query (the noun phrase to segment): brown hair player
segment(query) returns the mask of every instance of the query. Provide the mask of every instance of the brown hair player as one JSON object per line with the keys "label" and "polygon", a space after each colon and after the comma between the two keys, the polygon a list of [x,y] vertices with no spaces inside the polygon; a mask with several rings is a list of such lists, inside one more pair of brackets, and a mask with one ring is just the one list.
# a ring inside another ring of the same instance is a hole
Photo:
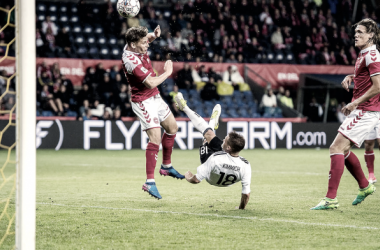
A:
{"label": "brown hair player", "polygon": [[194,176],[189,170],[185,175],[186,180],[193,184],[199,184],[204,178],[211,185],[219,187],[227,187],[241,181],[242,185],[242,194],[239,209],[245,209],[250,197],[251,169],[250,163],[245,159],[239,155],[240,151],[244,149],[245,145],[245,140],[243,136],[233,131],[228,134],[223,141],[216,136],[214,129],[218,128],[218,122],[221,111],[221,107],[218,103],[214,108],[209,123],[188,107],[183,97],[182,93],[178,93],[175,97],[175,101],[178,109],[184,111],[199,132],[201,132],[206,142],[201,146],[199,151],[201,164],[197,169],[197,172]]}
{"label": "brown hair player", "polygon": [[360,203],[369,195],[373,194],[377,188],[368,181],[364,174],[359,161],[354,153],[350,149],[353,145],[360,147],[369,134],[377,125],[380,118],[380,53],[376,46],[380,40],[380,31],[376,22],[371,19],[367,18],[355,24],[355,46],[361,50],[355,64],[354,74],[346,76],[342,83],[343,88],[349,91],[348,87],[354,80],[354,86],[352,102],[343,107],[342,111],[347,117],[338,129],[338,133],[330,148],[331,165],[329,177],[328,191],[325,198],[321,200],[319,204],[311,209],[314,210],[321,210],[335,208],[339,206],[336,196],[340,180],[344,170],[344,164],[359,184],[359,193],[351,205],[356,205]]}
{"label": "brown hair player", "polygon": [[[184,179],[184,176],[177,172],[171,165],[171,156],[175,138],[178,128],[176,121],[168,106],[161,97],[157,86],[164,82],[172,73],[173,69],[173,63],[169,59],[164,66],[164,73],[158,76],[154,72],[147,52],[149,45],[155,38],[160,37],[161,31],[158,25],[153,33],[148,33],[147,27],[133,27],[127,30],[126,35],[126,45],[122,57],[122,62],[125,74],[131,89],[132,95],[131,99],[133,112],[140,118],[141,127],[147,134],[149,138],[149,142],[146,149],[146,172],[147,178],[145,183],[143,184],[142,189],[154,197],[158,199],[162,198],[157,189],[154,177],[154,173],[160,142],[162,146],[163,159],[159,173],[165,176],[169,176],[179,179]],[[165,130],[161,139],[161,125]]]}

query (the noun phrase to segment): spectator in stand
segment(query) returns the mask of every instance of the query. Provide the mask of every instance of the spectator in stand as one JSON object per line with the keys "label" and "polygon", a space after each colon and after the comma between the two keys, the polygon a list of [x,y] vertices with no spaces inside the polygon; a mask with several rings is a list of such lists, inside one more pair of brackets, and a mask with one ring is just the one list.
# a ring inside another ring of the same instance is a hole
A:
{"label": "spectator in stand", "polygon": [[51,21],[51,17],[50,16],[46,16],[46,18],[44,22],[42,24],[42,32],[46,34],[49,28],[51,31],[53,36],[57,35],[58,29],[55,23]]}
{"label": "spectator in stand", "polygon": [[183,69],[179,70],[177,74],[176,80],[176,84],[177,84],[179,89],[185,89],[189,90],[194,88],[195,87],[193,78],[192,77],[192,73],[190,67],[188,63],[185,63]]}
{"label": "spectator in stand", "polygon": [[66,77],[66,75],[62,75],[61,78],[61,85],[64,85],[66,87],[66,91],[70,96],[71,97],[72,97],[74,90],[74,88],[72,82],[69,78]]}
{"label": "spectator in stand", "polygon": [[117,108],[113,110],[113,116],[112,120],[117,121],[117,120],[121,120],[121,110],[118,108]]}
{"label": "spectator in stand", "polygon": [[244,82],[244,80],[237,69],[237,66],[233,65],[232,65],[227,68],[227,69],[228,70],[223,73],[223,82],[232,85],[234,88],[234,90],[238,90],[239,88],[239,84],[245,83]]}
{"label": "spectator in stand", "polygon": [[284,44],[283,35],[282,37],[281,29],[280,27],[276,27],[276,31],[274,32],[273,33],[271,37],[271,42],[274,47],[274,49],[279,50],[286,48],[286,46]]}
{"label": "spectator in stand", "polygon": [[102,115],[101,120],[112,120],[113,112],[111,108],[110,107],[106,107],[104,110],[103,117]]}
{"label": "spectator in stand", "polygon": [[344,48],[343,46],[340,50],[338,56],[337,54],[337,59],[336,59],[338,64],[343,65],[349,65],[349,62],[347,56],[345,52]]}
{"label": "spectator in stand", "polygon": [[357,58],[357,54],[353,46],[350,46],[349,51],[350,63],[351,65],[355,65],[356,60]]}
{"label": "spectator in stand", "polygon": [[307,116],[309,121],[315,122],[319,122],[322,121],[323,115],[323,111],[322,107],[317,101],[315,97],[314,96],[309,104],[309,105],[305,111],[306,111],[305,115]]}
{"label": "spectator in stand", "polygon": [[[37,56],[41,56],[40,57],[45,55],[46,48],[45,47],[47,43],[46,40],[45,36],[42,34],[39,28],[36,28],[36,50]],[[0,51],[0,55],[4,55],[5,54],[5,50],[4,48],[4,53],[1,53],[1,51]],[[6,43],[4,41],[0,39],[0,44],[2,43]],[[1,29],[1,25],[0,27]],[[1,46],[0,49],[1,50]]]}
{"label": "spectator in stand", "polygon": [[116,79],[116,75],[119,74],[120,70],[118,66],[119,65],[114,65],[113,67],[112,65],[111,71],[110,69],[109,75],[112,80],[115,80]]}
{"label": "spectator in stand", "polygon": [[285,95],[280,98],[281,103],[286,106],[293,109],[294,107],[293,100],[290,96],[290,92],[291,91],[287,90],[285,91]]}
{"label": "spectator in stand", "polygon": [[184,39],[188,39],[190,35],[194,36],[194,31],[192,29],[192,24],[189,22],[188,21],[186,28],[181,30],[181,35]]}
{"label": "spectator in stand", "polygon": [[46,61],[43,61],[42,63],[37,66],[37,78],[41,77],[42,73],[45,72],[47,73],[47,77],[51,78],[51,75],[50,68],[47,66]]}
{"label": "spectator in stand", "polygon": [[[59,90],[56,94],[55,97],[55,101],[60,112],[66,113],[70,108],[70,96],[66,91],[66,86],[64,85],[60,85],[60,89]],[[63,115],[62,113],[58,115]]]}
{"label": "spectator in stand", "polygon": [[84,99],[81,103],[81,106],[79,107],[78,114],[78,118],[84,118],[82,117],[86,116],[87,112],[90,108],[90,103],[88,99]]}
{"label": "spectator in stand", "polygon": [[173,40],[175,51],[181,51],[183,38],[182,37],[180,31],[178,31],[174,34],[176,34],[174,38],[173,39]]}
{"label": "spectator in stand", "polygon": [[207,82],[205,83],[209,82],[209,77],[206,71],[206,69],[205,65],[201,65],[198,73],[200,78],[202,82]]}
{"label": "spectator in stand", "polygon": [[337,116],[338,112],[338,108],[337,101],[335,98],[331,98],[330,101],[328,108],[327,115],[327,122],[338,122],[338,118]]}
{"label": "spectator in stand", "polygon": [[82,88],[78,93],[76,97],[78,104],[82,104],[86,99],[89,103],[92,103],[92,96],[93,96],[91,91],[89,90],[89,86],[87,84],[83,84]]}
{"label": "spectator in stand", "polygon": [[67,28],[65,27],[63,27],[56,37],[56,45],[57,49],[61,52],[64,51],[62,52],[70,53],[71,51],[71,42],[70,37],[67,31]]}
{"label": "spectator in stand", "polygon": [[54,84],[50,77],[48,75],[47,71],[43,71],[40,77],[37,78],[37,92],[39,92],[44,88],[42,87],[47,86],[49,91],[49,93],[53,93],[53,86]]}
{"label": "spectator in stand", "polygon": [[61,78],[60,68],[58,63],[56,61],[51,67],[51,69],[50,69],[53,82],[57,82],[55,81],[59,78]]}
{"label": "spectator in stand", "polygon": [[102,63],[98,63],[96,66],[96,67],[95,75],[97,82],[101,82],[104,78],[104,74],[106,74],[107,73]]}
{"label": "spectator in stand", "polygon": [[268,89],[265,94],[264,94],[262,98],[261,105],[263,107],[273,108],[277,107],[277,99],[275,95],[274,96],[273,91],[272,89]]}
{"label": "spectator in stand", "polygon": [[176,34],[176,33],[181,31],[181,27],[179,23],[178,24],[177,16],[174,14],[172,14],[171,17],[171,19],[169,23],[170,31],[172,34]]}
{"label": "spectator in stand", "polygon": [[208,75],[211,79],[211,76],[217,84],[218,83],[222,81],[222,79],[221,75],[216,72],[213,66],[210,66],[210,67],[208,71]]}
{"label": "spectator in stand", "polygon": [[55,37],[53,33],[51,28],[49,27],[46,32],[45,38],[47,42],[48,47],[50,51],[51,52],[55,52]]}
{"label": "spectator in stand", "polygon": [[202,100],[206,101],[215,100],[219,100],[220,98],[218,94],[217,93],[217,89],[215,84],[214,77],[213,79],[211,76],[210,81],[206,82],[206,84],[202,90],[201,89],[200,95]]}
{"label": "spectator in stand", "polygon": [[163,18],[163,14],[160,14],[157,20],[156,21],[159,26],[160,26],[161,30],[161,36],[166,36],[166,34],[169,30],[169,26],[167,21]]}
{"label": "spectator in stand", "polygon": [[56,104],[53,100],[53,95],[49,90],[49,86],[47,85],[43,85],[40,92],[39,92],[37,96],[37,100],[40,104],[40,108],[43,110],[52,110],[54,113],[59,115],[59,116],[63,114],[63,110],[62,109],[58,109]]}
{"label": "spectator in stand", "polygon": [[238,61],[236,59],[234,54],[230,54],[229,58],[226,60],[226,63],[238,63]]}
{"label": "spectator in stand", "polygon": [[281,86],[278,88],[278,92],[276,96],[278,100],[282,100],[281,99],[285,94],[285,90],[283,86]]}
{"label": "spectator in stand", "polygon": [[[13,110],[11,109],[15,106],[14,95],[12,96],[10,96],[6,102],[5,102],[3,110]],[[13,112],[14,112],[15,114],[16,110],[15,108]]]}

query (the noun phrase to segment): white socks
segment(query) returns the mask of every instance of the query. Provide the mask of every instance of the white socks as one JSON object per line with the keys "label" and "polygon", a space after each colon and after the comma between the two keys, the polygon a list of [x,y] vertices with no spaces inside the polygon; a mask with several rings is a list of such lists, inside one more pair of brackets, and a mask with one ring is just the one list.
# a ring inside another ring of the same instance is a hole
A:
{"label": "white socks", "polygon": [[173,165],[170,164],[166,165],[164,164],[162,164],[160,165],[164,168],[169,168]]}
{"label": "white socks", "polygon": [[208,128],[210,127],[208,123],[201,117],[195,112],[192,110],[187,106],[183,108],[183,110],[189,118],[193,124],[196,129],[203,135],[204,131]]}
{"label": "white socks", "polygon": [[147,179],[146,182],[155,182],[155,179]]}

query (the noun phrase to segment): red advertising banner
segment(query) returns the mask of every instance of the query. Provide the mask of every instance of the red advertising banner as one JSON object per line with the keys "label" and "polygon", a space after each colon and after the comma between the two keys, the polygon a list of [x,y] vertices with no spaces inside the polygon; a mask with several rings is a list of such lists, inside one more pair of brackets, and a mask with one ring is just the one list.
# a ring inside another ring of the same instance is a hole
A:
{"label": "red advertising banner", "polygon": [[262,86],[265,87],[267,83],[251,71],[249,69],[253,70],[255,72],[270,83],[273,89],[276,89],[280,86],[297,87],[299,82],[299,78],[300,74],[353,74],[354,70],[354,66],[328,65],[303,65],[281,64],[244,64],[248,68],[247,73],[247,77],[251,78]]}
{"label": "red advertising banner", "polygon": [[[286,86],[295,88],[298,86],[300,74],[304,73],[317,74],[352,74],[355,66],[325,65],[303,65],[281,64],[233,64],[236,65],[241,75],[244,76],[244,67],[247,67],[247,76],[257,82],[264,87],[267,85],[267,81],[271,83],[272,88],[276,89],[280,86]],[[74,85],[81,85],[87,68],[91,66],[95,67],[98,63],[102,63],[105,69],[109,69],[115,65],[121,67],[121,60],[106,60],[84,59],[52,58],[37,58],[37,65],[45,61],[47,65],[51,65],[56,62],[60,65],[61,74],[65,75],[72,81]],[[219,73],[224,73],[231,64],[225,63],[198,63],[192,62],[188,63],[197,69],[202,65],[205,65],[207,71],[210,67],[214,67],[214,70]],[[15,70],[15,61],[6,59],[0,63],[0,70],[6,70],[8,74],[13,74]],[[163,70],[165,62],[152,62],[154,68],[159,74],[163,73]],[[174,62],[173,66],[174,68],[172,76],[176,76],[177,71],[183,68],[183,62]],[[258,73],[263,79],[257,76]],[[252,69],[256,74],[251,71]]]}

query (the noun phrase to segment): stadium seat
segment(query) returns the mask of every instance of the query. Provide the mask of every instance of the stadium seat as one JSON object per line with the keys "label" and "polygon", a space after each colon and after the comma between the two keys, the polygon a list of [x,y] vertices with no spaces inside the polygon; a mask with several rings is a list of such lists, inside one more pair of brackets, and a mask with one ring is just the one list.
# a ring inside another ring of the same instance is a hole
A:
{"label": "stadium seat", "polygon": [[164,11],[164,12],[163,16],[168,19],[171,18],[171,12],[168,10]]}
{"label": "stadium seat", "polygon": [[94,59],[99,59],[99,51],[97,47],[90,47],[88,51],[88,54],[87,54],[89,58]]}
{"label": "stadium seat", "polygon": [[239,109],[238,114],[239,112],[239,116],[245,118],[250,117],[250,116],[247,111],[246,109]]}
{"label": "stadium seat", "polygon": [[77,35],[74,39],[75,44],[79,45],[84,44],[85,39],[84,38],[82,35]]}
{"label": "stadium seat", "polygon": [[93,29],[91,25],[87,24],[83,26],[83,32],[87,34],[92,34],[93,33]]}
{"label": "stadium seat", "polygon": [[88,45],[93,46],[97,45],[96,44],[96,41],[95,36],[91,35],[87,37],[87,41]]}
{"label": "stadium seat", "polygon": [[55,4],[51,4],[48,9],[49,13],[51,14],[52,13],[56,13],[58,9],[57,5]]}
{"label": "stadium seat", "polygon": [[47,9],[46,5],[42,3],[38,3],[36,9],[37,12],[46,12],[47,10]]}
{"label": "stadium seat", "polygon": [[78,34],[81,34],[82,33],[82,29],[80,25],[74,25],[72,28],[71,32]]}
{"label": "stadium seat", "polygon": [[87,56],[87,49],[86,47],[82,45],[83,46],[78,46],[76,50],[76,54],[81,58],[86,58]]}
{"label": "stadium seat", "polygon": [[44,110],[42,112],[42,116],[46,116],[44,117],[49,116],[53,116],[53,112],[52,111],[48,111]]}
{"label": "stadium seat", "polygon": [[100,44],[101,46],[106,44],[106,38],[104,36],[100,36],[102,37],[99,37],[97,42],[99,46]]}
{"label": "stadium seat", "polygon": [[285,61],[285,56],[281,53],[277,53],[275,58],[277,63],[284,63]]}
{"label": "stadium seat", "polygon": [[70,33],[71,33],[72,29],[70,25],[68,24],[64,24],[63,26],[62,24],[62,29],[63,27],[66,28],[67,32]]}
{"label": "stadium seat", "polygon": [[56,14],[51,13],[50,15],[49,13],[50,19],[52,22],[56,22],[57,20],[58,19]]}
{"label": "stadium seat", "polygon": [[117,48],[113,48],[111,51],[111,55],[113,59],[121,59],[121,51]]}
{"label": "stadium seat", "polygon": [[69,17],[65,15],[61,15],[59,19],[59,23],[62,25],[67,24],[69,20],[68,18]]}
{"label": "stadium seat", "polygon": [[111,45],[116,45],[117,43],[117,38],[114,36],[110,36],[108,39],[108,44]]}
{"label": "stadium seat", "polygon": [[99,48],[99,53],[101,58],[104,59],[110,59],[111,56],[109,48],[106,46],[102,46],[100,47]]}
{"label": "stadium seat", "polygon": [[101,25],[97,24],[94,26],[94,33],[98,35],[103,35],[103,29]]}
{"label": "stadium seat", "polygon": [[69,8],[69,9],[72,14],[76,14],[78,11],[77,6],[76,8],[76,4],[72,4]]}
{"label": "stadium seat", "polygon": [[59,12],[62,14],[66,14],[68,10],[67,6],[62,3],[60,7],[59,8]]}
{"label": "stadium seat", "polygon": [[69,110],[67,113],[67,116],[70,117],[77,117],[78,116],[77,112]]}
{"label": "stadium seat", "polygon": [[43,22],[45,19],[45,14],[41,13],[37,15],[37,20],[41,22]]}
{"label": "stadium seat", "polygon": [[73,23],[78,23],[79,21],[79,17],[75,15],[73,15],[72,17],[71,15],[70,22]]}

